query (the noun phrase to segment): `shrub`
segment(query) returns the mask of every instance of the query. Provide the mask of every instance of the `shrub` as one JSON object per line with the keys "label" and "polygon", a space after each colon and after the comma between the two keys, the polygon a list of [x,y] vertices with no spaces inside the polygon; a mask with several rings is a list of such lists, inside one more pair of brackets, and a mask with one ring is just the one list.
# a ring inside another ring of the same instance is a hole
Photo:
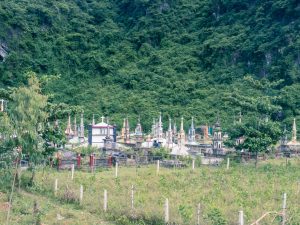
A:
{"label": "shrub", "polygon": [[219,210],[220,209],[214,208],[208,213],[207,218],[211,221],[212,225],[227,225],[227,221],[225,220],[223,216]]}
{"label": "shrub", "polygon": [[151,152],[152,156],[157,157],[163,159],[168,159],[170,157],[169,150],[168,150],[164,148],[158,148],[160,149],[156,149]]}
{"label": "shrub", "polygon": [[93,153],[98,152],[98,149],[95,147],[89,146],[87,147],[81,147],[76,149],[76,152],[81,154],[82,156],[89,155]]}
{"label": "shrub", "polygon": [[78,200],[74,191],[68,188],[70,187],[67,186],[63,194],[62,199],[65,202],[70,203],[74,203],[78,201]]}

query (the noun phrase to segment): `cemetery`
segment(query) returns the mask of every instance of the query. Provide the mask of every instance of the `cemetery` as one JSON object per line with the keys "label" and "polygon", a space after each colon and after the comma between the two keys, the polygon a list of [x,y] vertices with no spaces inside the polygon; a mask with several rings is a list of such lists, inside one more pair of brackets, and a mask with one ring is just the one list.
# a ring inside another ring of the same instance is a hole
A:
{"label": "cemetery", "polygon": [[[185,132],[182,117],[179,133],[169,118],[169,129],[163,132],[162,113],[153,123],[151,132],[147,134],[143,133],[140,117],[134,131],[130,132],[128,119],[124,118],[123,128],[118,132],[116,125],[109,125],[109,120],[102,116],[100,123],[96,123],[94,117],[86,133],[83,113],[81,113],[78,127],[75,116],[73,125],[69,113],[63,137],[67,141],[62,144],[56,144],[57,140],[47,142],[48,148],[54,148],[53,153],[33,164],[29,154],[22,154],[22,147],[17,147],[18,156],[12,164],[15,170],[0,170],[4,178],[8,171],[12,171],[12,183],[7,182],[7,189],[11,188],[8,202],[4,196],[9,196],[2,193],[0,219],[20,224],[36,223],[41,224],[46,221],[56,224],[82,224],[83,219],[88,224],[206,224],[210,225],[227,224],[250,225],[265,224],[297,224],[300,218],[299,198],[300,190],[300,162],[298,154],[297,128],[295,118],[292,127],[292,141],[283,135],[272,152],[255,152],[239,150],[239,146],[244,144],[245,137],[238,137],[235,141],[235,147],[225,145],[228,134],[223,134],[219,117],[213,126],[203,125],[197,132],[193,116],[187,136]],[[62,129],[59,121],[55,120],[52,126],[57,132]],[[85,215],[84,219],[77,215],[78,211]],[[238,123],[242,124],[240,116]]]}
{"label": "cemetery", "polygon": [[300,117],[300,0],[249,1],[223,0],[73,0],[69,1],[49,0],[0,0],[0,225],[233,225],[300,225],[300,148],[299,133]]}
{"label": "cemetery", "polygon": [[[215,124],[196,126],[194,116],[186,134],[183,116],[180,120],[180,128],[177,132],[176,123],[169,118],[167,131],[163,130],[163,114],[159,113],[158,119],[154,119],[150,132],[143,132],[141,119],[139,117],[135,129],[131,132],[128,118],[124,119],[122,128],[118,129],[116,125],[110,124],[109,117],[100,116],[101,122],[97,123],[94,114],[91,123],[84,122],[84,114],[80,113],[80,122],[78,126],[75,113],[73,123],[69,112],[64,126],[58,119],[46,124],[45,143],[45,155],[39,158],[31,157],[38,152],[37,146],[19,145],[12,150],[11,160],[5,160],[5,154],[1,154],[3,167],[0,171],[5,192],[1,192],[0,201],[1,206],[0,219],[8,224],[48,224],[159,224],[203,224],[214,225],[225,224],[252,225],[262,224],[297,224],[300,219],[299,197],[300,189],[300,176],[299,143],[297,139],[296,119],[293,120],[291,142],[285,130],[279,140],[274,140],[262,151],[247,149],[248,139],[244,136],[229,137],[223,130],[218,115]],[[23,137],[29,143],[27,127],[22,130],[14,129],[10,135],[3,132],[2,141],[5,143]],[[11,114],[6,100],[2,100],[1,109],[4,116]],[[242,126],[241,114],[236,126]],[[39,127],[33,126],[38,135]],[[27,149],[36,149],[28,152]],[[263,139],[260,143],[265,144]]]}

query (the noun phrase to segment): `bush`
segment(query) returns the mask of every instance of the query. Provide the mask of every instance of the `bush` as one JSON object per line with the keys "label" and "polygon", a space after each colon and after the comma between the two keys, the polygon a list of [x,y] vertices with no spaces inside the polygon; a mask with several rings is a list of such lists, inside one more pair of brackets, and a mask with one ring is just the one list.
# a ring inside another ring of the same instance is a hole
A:
{"label": "bush", "polygon": [[95,147],[90,146],[86,147],[81,147],[77,149],[76,148],[76,152],[81,154],[81,156],[89,155],[93,153],[98,152],[98,149]]}
{"label": "bush", "polygon": [[214,208],[208,213],[207,218],[208,216],[208,218],[212,223],[212,225],[227,225],[227,221],[225,220],[223,216],[219,210],[220,209]]}
{"label": "bush", "polygon": [[164,148],[160,148],[153,150],[151,153],[151,154],[154,158],[155,157],[163,159],[169,159],[170,156],[169,152],[170,151]]}
{"label": "bush", "polygon": [[68,185],[65,190],[61,199],[65,202],[70,203],[76,203],[78,200],[76,195],[74,191],[70,189],[69,189]]}
{"label": "bush", "polygon": [[0,183],[0,190],[5,192],[9,190],[10,190],[11,186],[11,184],[13,177],[13,173],[12,169],[0,169],[0,178],[1,176]]}

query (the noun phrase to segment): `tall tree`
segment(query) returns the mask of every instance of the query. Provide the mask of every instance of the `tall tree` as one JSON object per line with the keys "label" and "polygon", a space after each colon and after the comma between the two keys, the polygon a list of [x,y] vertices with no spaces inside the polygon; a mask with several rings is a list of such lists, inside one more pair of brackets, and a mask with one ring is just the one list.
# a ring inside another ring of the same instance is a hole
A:
{"label": "tall tree", "polygon": [[[278,86],[283,81],[271,82],[266,79],[256,80],[249,76],[248,76],[243,79],[252,90],[253,94],[252,96],[234,93],[229,98],[232,104],[241,108],[241,110],[248,116],[243,121],[238,123],[231,128],[229,141],[226,143],[230,146],[234,147],[238,150],[246,150],[255,153],[256,157],[256,165],[257,163],[257,157],[259,152],[264,152],[268,151],[270,146],[277,143],[281,134],[279,121],[280,119],[281,108],[278,104],[278,92],[274,88]],[[243,141],[241,142],[236,142],[241,136]]]}
{"label": "tall tree", "polygon": [[[43,124],[47,118],[47,114],[45,110],[47,103],[47,96],[42,95],[39,81],[35,73],[31,72],[26,74],[28,78],[28,85],[13,89],[9,96],[10,102],[8,111],[4,113],[1,119],[4,126],[0,130],[2,136],[1,149],[7,155],[13,156],[15,152],[17,156],[23,153],[29,155],[31,166],[39,157],[42,157],[43,148],[43,140],[41,135],[43,130]],[[17,171],[18,163],[16,163],[15,171],[13,179],[9,203],[11,206],[15,183],[19,178]],[[10,206],[7,215],[6,224],[9,224],[10,212]],[[34,179],[34,170],[32,170],[32,175],[30,183],[32,184]],[[5,128],[9,128],[6,131]],[[18,156],[17,159],[21,159]]]}
{"label": "tall tree", "polygon": [[47,97],[41,93],[40,84],[36,74],[31,72],[32,73],[27,73],[28,79],[28,85],[17,88],[12,92],[11,97],[12,101],[9,107],[9,114],[11,121],[12,128],[13,128],[15,144],[22,148],[22,152],[29,155],[30,159],[35,160],[39,155],[40,157],[43,150],[43,140],[41,136],[45,125],[43,125],[47,118],[47,114],[45,110],[47,103]]}

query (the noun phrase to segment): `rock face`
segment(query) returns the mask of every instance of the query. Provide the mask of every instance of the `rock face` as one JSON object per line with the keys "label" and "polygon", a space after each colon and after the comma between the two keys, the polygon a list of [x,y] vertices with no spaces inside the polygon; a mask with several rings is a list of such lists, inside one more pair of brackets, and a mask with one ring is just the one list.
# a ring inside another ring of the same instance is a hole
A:
{"label": "rock face", "polygon": [[4,61],[8,54],[8,49],[6,45],[2,43],[0,43],[0,62]]}

